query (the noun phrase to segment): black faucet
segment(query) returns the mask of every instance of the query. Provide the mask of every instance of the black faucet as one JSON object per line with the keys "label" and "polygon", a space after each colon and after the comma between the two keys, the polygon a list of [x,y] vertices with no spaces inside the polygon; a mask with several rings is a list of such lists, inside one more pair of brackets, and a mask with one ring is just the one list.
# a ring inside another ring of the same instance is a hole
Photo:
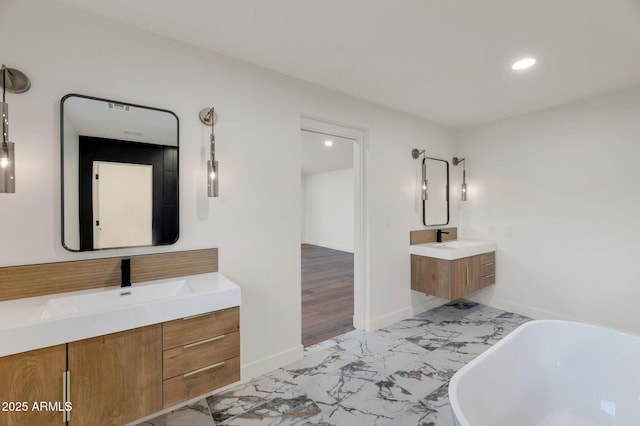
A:
{"label": "black faucet", "polygon": [[123,257],[121,260],[121,287],[127,287],[131,286],[131,261],[129,257]]}
{"label": "black faucet", "polygon": [[442,241],[442,234],[450,234],[450,232],[444,231],[440,229],[439,228],[436,232],[436,242],[441,243]]}

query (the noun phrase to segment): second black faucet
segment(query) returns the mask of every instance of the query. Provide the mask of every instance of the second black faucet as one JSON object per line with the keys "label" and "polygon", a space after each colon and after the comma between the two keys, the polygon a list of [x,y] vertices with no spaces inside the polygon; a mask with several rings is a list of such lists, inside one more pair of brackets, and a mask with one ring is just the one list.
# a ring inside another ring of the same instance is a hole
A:
{"label": "second black faucet", "polygon": [[131,286],[131,261],[129,257],[123,257],[121,260],[121,287],[127,287]]}
{"label": "second black faucet", "polygon": [[439,228],[436,232],[436,242],[441,243],[442,241],[442,234],[448,234],[451,232],[444,231],[440,229]]}

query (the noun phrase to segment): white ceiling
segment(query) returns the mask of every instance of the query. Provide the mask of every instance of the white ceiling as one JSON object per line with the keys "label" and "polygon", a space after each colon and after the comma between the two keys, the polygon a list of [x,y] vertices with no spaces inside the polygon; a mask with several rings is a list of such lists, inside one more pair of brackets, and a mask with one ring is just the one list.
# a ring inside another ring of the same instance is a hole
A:
{"label": "white ceiling", "polygon": [[[640,85],[640,0],[287,0],[180,0],[57,0],[63,3],[178,40],[451,126],[462,127],[527,113],[594,96]],[[514,74],[509,67],[514,60],[527,55],[535,56],[539,63],[531,70]]]}
{"label": "white ceiling", "polygon": [[172,113],[165,111],[128,105],[128,108],[124,108],[125,104],[121,104],[76,96],[71,96],[64,100],[64,112],[66,120],[76,134],[86,136],[170,146],[177,146],[178,128],[178,120]]}
{"label": "white ceiling", "polygon": [[[353,167],[354,151],[354,143],[352,140],[333,136],[328,136],[310,131],[302,130],[301,135],[301,175],[307,175],[314,174],[344,169]],[[332,141],[332,146],[328,147],[324,144],[328,140]]]}

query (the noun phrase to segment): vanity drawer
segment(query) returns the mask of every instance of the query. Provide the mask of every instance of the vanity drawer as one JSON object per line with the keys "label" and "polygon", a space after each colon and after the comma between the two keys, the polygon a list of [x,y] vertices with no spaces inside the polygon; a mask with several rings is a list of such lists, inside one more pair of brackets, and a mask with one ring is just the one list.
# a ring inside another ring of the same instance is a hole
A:
{"label": "vanity drawer", "polygon": [[239,380],[240,378],[240,360],[238,356],[224,361],[213,364],[203,368],[189,372],[167,380],[163,381],[163,407],[168,407],[193,398]]}
{"label": "vanity drawer", "polygon": [[495,265],[495,252],[492,252],[488,253],[484,253],[479,255],[480,257],[480,264],[482,265],[486,265],[491,264]]}
{"label": "vanity drawer", "polygon": [[485,287],[489,285],[495,284],[495,273],[490,273],[492,274],[484,275],[480,277],[479,288],[481,288]]}
{"label": "vanity drawer", "polygon": [[225,360],[231,358],[239,356],[240,352],[240,343],[239,330],[228,334],[225,334],[201,341],[170,349],[163,351],[163,379],[168,379],[181,374],[199,369]]}
{"label": "vanity drawer", "polygon": [[491,274],[495,274],[495,263],[491,262],[493,263],[480,264],[480,277],[485,276]]}
{"label": "vanity drawer", "polygon": [[478,288],[482,288],[490,285],[495,284],[495,252],[491,252],[489,253],[485,253],[480,255],[480,270]]}
{"label": "vanity drawer", "polygon": [[495,274],[495,251],[490,253],[485,253],[480,255],[480,278],[488,275]]}
{"label": "vanity drawer", "polygon": [[239,330],[239,308],[235,307],[220,311],[172,321],[163,324],[163,348],[168,349],[180,346],[183,346]]}

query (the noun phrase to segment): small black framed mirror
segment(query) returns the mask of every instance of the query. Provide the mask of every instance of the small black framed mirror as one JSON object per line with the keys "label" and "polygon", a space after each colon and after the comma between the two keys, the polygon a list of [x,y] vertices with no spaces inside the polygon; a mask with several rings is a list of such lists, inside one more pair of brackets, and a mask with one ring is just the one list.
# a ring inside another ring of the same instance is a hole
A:
{"label": "small black framed mirror", "polygon": [[423,184],[425,187],[425,195],[422,202],[423,208],[423,224],[426,226],[432,226],[447,225],[450,219],[449,206],[449,165],[448,161],[428,157],[424,157],[422,162],[423,174]]}

